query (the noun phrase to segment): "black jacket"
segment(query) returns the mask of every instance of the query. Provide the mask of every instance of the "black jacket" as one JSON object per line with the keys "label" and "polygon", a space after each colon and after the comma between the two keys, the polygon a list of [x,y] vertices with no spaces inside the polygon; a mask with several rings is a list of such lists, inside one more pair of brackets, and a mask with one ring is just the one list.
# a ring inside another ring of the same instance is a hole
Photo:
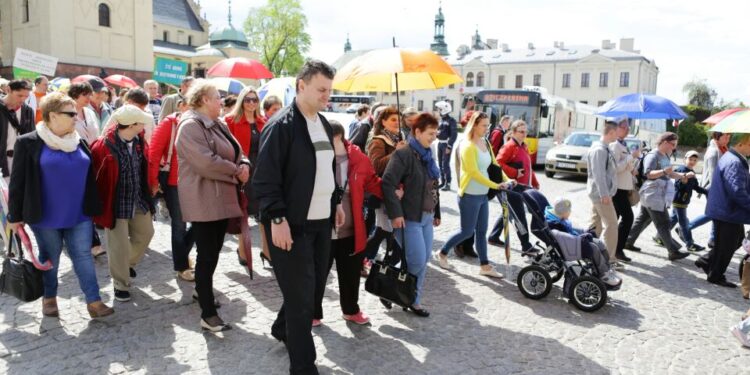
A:
{"label": "black jacket", "polygon": [[[673,206],[680,208],[685,208],[689,205],[692,195],[693,190],[699,193],[708,195],[708,191],[699,185],[697,178],[689,178],[685,184],[680,180],[675,180],[675,194],[673,200]],[[693,170],[685,166],[680,166],[674,169],[674,172],[683,173],[693,172]]]}
{"label": "black jacket", "polygon": [[[24,222],[28,224],[33,224],[41,221],[43,217],[41,197],[41,179],[40,160],[43,141],[34,131],[18,138],[14,150],[13,166],[9,188],[9,222]],[[84,215],[91,217],[101,214],[102,208],[98,193],[94,176],[93,160],[90,149],[85,140],[81,139],[80,144],[81,148],[91,160],[87,175],[83,206]]]}
{"label": "black jacket", "polygon": [[[252,186],[259,204],[261,222],[268,223],[272,218],[285,217],[293,232],[300,229],[306,222],[315,182],[316,168],[316,153],[310,137],[306,119],[295,103],[282,109],[272,117],[271,121],[265,125],[262,131],[256,168],[253,175]],[[318,114],[332,144],[332,127],[322,115]],[[335,206],[341,200],[333,198],[338,195],[335,191],[332,196],[331,218],[334,218]],[[330,167],[335,172],[335,158]]]}
{"label": "black jacket", "polygon": [[353,144],[358,146],[362,150],[368,150],[366,148],[369,135],[372,128],[372,121],[369,117],[363,120],[362,120],[354,133],[350,135],[348,141]]}
{"label": "black jacket", "polygon": [[20,136],[21,135],[34,131],[35,114],[33,109],[26,104],[22,104],[20,123],[15,114],[10,111],[3,103],[0,103],[0,169],[2,169],[2,176],[5,177],[9,176],[8,170],[7,151],[7,140],[8,126],[14,127]]}
{"label": "black jacket", "polygon": [[[383,198],[388,216],[391,219],[402,217],[409,221],[421,221],[422,217],[427,171],[415,151],[410,147],[404,147],[393,153],[382,177]],[[435,209],[434,218],[440,219],[439,189],[436,189],[438,200]],[[396,195],[395,190],[403,183],[404,195],[400,201]]]}
{"label": "black jacket", "polygon": [[448,147],[451,148],[455,142],[457,137],[457,125],[456,120],[449,115],[445,115],[441,117],[438,129],[438,134],[437,138],[441,141],[447,141]]}

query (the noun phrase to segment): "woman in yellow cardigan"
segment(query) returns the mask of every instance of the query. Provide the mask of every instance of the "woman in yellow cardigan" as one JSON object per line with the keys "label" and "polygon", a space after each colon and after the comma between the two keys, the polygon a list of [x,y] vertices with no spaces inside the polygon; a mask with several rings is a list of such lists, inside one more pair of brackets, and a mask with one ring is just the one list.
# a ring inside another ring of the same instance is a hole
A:
{"label": "woman in yellow cardigan", "polygon": [[497,278],[503,278],[502,274],[498,273],[489,263],[487,255],[487,238],[486,234],[488,225],[489,205],[487,195],[489,189],[503,189],[512,187],[512,183],[503,173],[503,182],[498,184],[489,179],[487,169],[491,163],[497,165],[494,155],[485,138],[489,123],[488,116],[482,112],[475,112],[469,120],[464,135],[466,139],[462,142],[461,153],[461,165],[462,169],[458,194],[461,223],[460,231],[451,236],[436,256],[437,261],[441,268],[448,269],[452,268],[447,259],[447,255],[450,249],[475,234],[476,242],[475,246],[479,256],[480,264],[480,275]]}

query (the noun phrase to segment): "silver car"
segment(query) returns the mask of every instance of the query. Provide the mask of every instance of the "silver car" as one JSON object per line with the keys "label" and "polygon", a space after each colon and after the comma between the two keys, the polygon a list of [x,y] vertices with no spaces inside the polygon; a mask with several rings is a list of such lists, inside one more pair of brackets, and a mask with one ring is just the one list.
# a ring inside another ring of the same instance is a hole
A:
{"label": "silver car", "polygon": [[[562,173],[581,176],[587,176],[587,168],[585,156],[593,142],[600,139],[602,133],[594,132],[574,132],[567,137],[562,143],[549,150],[546,156],[545,163],[545,175],[550,178],[554,177],[556,173]],[[643,143],[638,139],[633,137],[629,137],[625,139],[629,149],[643,148]]]}

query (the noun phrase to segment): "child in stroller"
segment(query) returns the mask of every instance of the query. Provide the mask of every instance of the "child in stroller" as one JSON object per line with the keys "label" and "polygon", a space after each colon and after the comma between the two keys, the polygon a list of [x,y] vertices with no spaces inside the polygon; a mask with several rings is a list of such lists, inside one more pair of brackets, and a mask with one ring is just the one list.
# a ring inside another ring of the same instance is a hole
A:
{"label": "child in stroller", "polygon": [[559,244],[566,259],[572,260],[577,259],[586,259],[592,262],[598,273],[599,279],[609,287],[615,287],[620,285],[622,281],[609,266],[610,262],[606,246],[603,241],[595,237],[593,233],[579,228],[574,228],[569,219],[571,212],[572,205],[569,199],[558,197],[552,206],[547,206],[545,210],[545,220]]}

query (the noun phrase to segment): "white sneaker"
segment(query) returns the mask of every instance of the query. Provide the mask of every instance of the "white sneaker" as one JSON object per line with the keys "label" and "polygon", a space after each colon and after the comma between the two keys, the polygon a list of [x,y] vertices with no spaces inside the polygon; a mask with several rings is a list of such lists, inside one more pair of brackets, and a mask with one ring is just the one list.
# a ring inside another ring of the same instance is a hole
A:
{"label": "white sneaker", "polygon": [[616,274],[613,270],[610,270],[600,277],[600,280],[606,284],[610,286],[614,287],[621,284],[622,280]]}
{"label": "white sneaker", "polygon": [[614,270],[621,271],[625,269],[625,267],[622,263],[618,262],[614,262],[610,263],[610,265],[611,270]]}
{"label": "white sneaker", "polygon": [[441,256],[441,252],[439,251],[434,254],[434,258],[438,263],[439,266],[444,269],[449,270],[453,268],[453,266],[449,264],[448,259],[447,261],[447,256]]}
{"label": "white sneaker", "polygon": [[483,276],[487,276],[488,277],[501,279],[504,277],[502,273],[497,272],[494,268],[490,268],[486,269],[480,268],[480,270],[479,274]]}
{"label": "white sneaker", "polygon": [[741,344],[746,347],[750,347],[750,342],[746,336],[740,329],[738,325],[734,325],[730,330],[730,331]]}

